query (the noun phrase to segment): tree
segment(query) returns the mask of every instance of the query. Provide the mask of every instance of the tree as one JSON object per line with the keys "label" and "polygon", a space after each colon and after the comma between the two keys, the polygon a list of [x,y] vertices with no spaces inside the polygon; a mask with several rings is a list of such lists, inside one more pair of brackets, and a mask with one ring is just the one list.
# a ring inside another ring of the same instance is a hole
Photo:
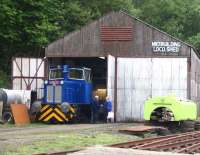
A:
{"label": "tree", "polygon": [[198,0],[120,0],[47,0],[40,0],[36,1],[32,0],[22,0],[18,1],[6,0],[1,0],[0,11],[0,51],[1,55],[0,60],[0,66],[1,74],[6,74],[7,78],[11,72],[11,60],[12,56],[44,56],[44,48],[47,44],[72,31],[78,29],[90,21],[98,18],[104,14],[112,11],[125,10],[129,13],[140,18],[149,23],[167,32],[172,35],[190,43],[199,49],[200,49],[200,1]]}
{"label": "tree", "polygon": [[[14,56],[44,56],[44,46],[67,33],[77,29],[84,25],[89,21],[97,18],[103,14],[110,11],[115,10],[119,10],[125,8],[131,12],[136,12],[132,4],[132,0],[104,0],[100,1],[96,0],[84,0],[86,1],[78,0],[41,0],[37,1],[29,0],[14,1],[10,0],[2,0],[0,7],[0,22],[0,31],[0,51],[1,55],[0,60],[0,66],[1,74],[5,74],[9,75],[11,72],[11,58]],[[1,77],[0,81],[5,81],[3,75],[1,80]]]}
{"label": "tree", "polygon": [[199,49],[199,45],[200,21],[200,1],[198,0],[192,0],[194,1],[188,0],[143,0],[139,2],[138,0],[133,0],[133,3],[137,4],[137,8],[141,10],[140,11],[139,17],[145,21],[172,35],[192,44],[193,45],[198,49]]}

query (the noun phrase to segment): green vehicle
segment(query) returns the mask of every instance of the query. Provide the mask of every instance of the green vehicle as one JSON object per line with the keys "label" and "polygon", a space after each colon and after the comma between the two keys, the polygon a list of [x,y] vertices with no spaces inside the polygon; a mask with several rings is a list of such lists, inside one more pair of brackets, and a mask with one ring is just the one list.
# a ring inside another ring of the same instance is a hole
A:
{"label": "green vehicle", "polygon": [[182,100],[178,99],[174,96],[160,96],[158,97],[154,97],[149,99],[145,102],[144,113],[144,119],[147,121],[170,122],[168,121],[188,121],[186,120],[195,121],[197,118],[197,104],[189,100]]}

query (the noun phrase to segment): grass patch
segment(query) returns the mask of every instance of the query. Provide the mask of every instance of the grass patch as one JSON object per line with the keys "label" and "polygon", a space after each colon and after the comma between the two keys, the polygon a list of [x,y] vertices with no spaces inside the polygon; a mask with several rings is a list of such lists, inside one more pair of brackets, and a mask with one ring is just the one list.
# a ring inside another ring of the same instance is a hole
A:
{"label": "grass patch", "polygon": [[[48,140],[44,140],[30,144],[26,145],[21,145],[14,149],[13,148],[8,146],[6,150],[4,152],[5,155],[14,155],[12,154],[19,155],[24,155],[36,153],[40,153],[51,152],[62,151],[72,149],[83,148],[88,146],[101,145],[116,143],[125,141],[130,140],[130,137],[129,137],[125,135],[104,133],[94,134],[96,135],[91,134],[87,135],[78,133],[62,134],[61,135],[60,133],[56,135],[55,139]],[[52,136],[50,135],[49,135],[47,136]]]}
{"label": "grass patch", "polygon": [[39,123],[33,123],[22,125],[16,125],[11,123],[7,123],[5,124],[0,124],[0,129],[2,129],[6,128],[4,129],[9,128],[15,128],[24,127],[22,128],[26,127],[25,128],[40,127],[45,127],[46,125],[47,124]]}

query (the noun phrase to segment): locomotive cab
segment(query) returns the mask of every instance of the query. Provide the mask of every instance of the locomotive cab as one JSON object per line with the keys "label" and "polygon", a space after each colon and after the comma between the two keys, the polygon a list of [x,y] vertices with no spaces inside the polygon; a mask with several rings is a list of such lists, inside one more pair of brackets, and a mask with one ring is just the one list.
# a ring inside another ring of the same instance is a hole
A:
{"label": "locomotive cab", "polygon": [[[83,111],[82,109],[87,109],[87,113],[89,112],[92,95],[91,71],[91,69],[87,68],[69,68],[68,65],[64,65],[61,67],[59,66],[55,68],[50,68],[49,73],[49,78],[46,82],[45,80],[44,89],[44,96],[41,111],[41,115],[42,117],[45,113],[45,108],[48,109],[47,106],[51,108],[53,110],[49,110],[51,111],[57,115],[61,116],[63,117],[59,120],[63,120],[59,122],[64,122],[70,120],[76,116],[78,112]],[[40,117],[40,120],[47,121],[51,120],[51,118],[49,119],[44,119]],[[57,120],[56,117],[52,117]],[[51,114],[50,111],[49,114]]]}

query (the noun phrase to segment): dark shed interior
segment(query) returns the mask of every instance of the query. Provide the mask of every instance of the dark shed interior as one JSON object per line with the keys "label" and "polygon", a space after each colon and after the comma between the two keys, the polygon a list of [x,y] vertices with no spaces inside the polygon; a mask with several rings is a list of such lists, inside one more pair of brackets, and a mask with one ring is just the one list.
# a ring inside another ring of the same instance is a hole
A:
{"label": "dark shed interior", "polygon": [[85,57],[87,58],[75,57],[77,58],[73,57],[75,58],[50,58],[48,59],[50,67],[54,66],[67,64],[71,68],[75,67],[79,68],[83,67],[90,68],[91,70],[91,74],[93,86],[93,90],[95,91],[98,89],[106,89],[107,83],[107,58],[105,57]]}

